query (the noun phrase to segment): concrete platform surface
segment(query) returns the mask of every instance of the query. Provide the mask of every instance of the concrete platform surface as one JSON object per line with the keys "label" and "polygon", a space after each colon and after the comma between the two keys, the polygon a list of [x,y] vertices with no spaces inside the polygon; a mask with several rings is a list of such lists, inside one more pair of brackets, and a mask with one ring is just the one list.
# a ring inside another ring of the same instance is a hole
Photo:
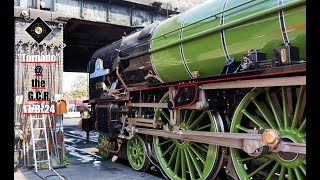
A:
{"label": "concrete platform surface", "polygon": [[[104,180],[108,179],[117,180],[123,180],[127,179],[134,180],[160,180],[161,178],[142,172],[135,171],[127,166],[117,163],[113,162],[109,160],[107,161],[96,161],[84,163],[80,162],[77,164],[72,163],[65,168],[57,169],[55,170],[67,180]],[[14,179],[19,180],[41,180],[41,178],[35,174],[33,170],[25,170],[21,169],[20,172],[15,173]],[[53,171],[45,170],[38,170],[39,175],[48,180],[61,180]]]}
{"label": "concrete platform surface", "polygon": [[15,172],[14,173],[14,179],[17,180],[26,180],[25,176],[24,176],[20,170],[19,170]]}

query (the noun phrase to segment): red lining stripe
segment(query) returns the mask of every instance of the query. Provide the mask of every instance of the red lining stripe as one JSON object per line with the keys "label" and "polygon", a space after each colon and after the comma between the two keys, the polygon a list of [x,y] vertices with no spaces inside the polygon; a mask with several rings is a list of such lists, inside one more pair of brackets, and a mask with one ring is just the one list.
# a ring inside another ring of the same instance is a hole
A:
{"label": "red lining stripe", "polygon": [[28,102],[50,102],[50,100],[28,100]]}
{"label": "red lining stripe", "polygon": [[[206,83],[224,81],[228,80],[243,79],[247,79],[253,77],[261,77],[273,75],[289,74],[292,73],[305,72],[305,70],[292,70],[290,71],[282,72],[278,72],[262,74],[252,75],[236,77],[224,78],[219,79],[202,81],[196,82],[192,82],[181,84],[174,84],[161,86],[146,88],[135,89],[128,92],[128,96],[130,93],[130,92],[146,90],[156,89],[173,87],[174,86],[185,86]],[[93,100],[95,101],[91,103],[100,102],[112,102],[127,101],[125,100]],[[190,81],[192,81],[191,79]]]}
{"label": "red lining stripe", "polygon": [[20,62],[23,64],[54,64],[58,62],[56,62]]}
{"label": "red lining stripe", "polygon": [[47,113],[44,112],[40,113],[22,113],[25,114],[55,114],[57,113],[53,113],[49,112]]}
{"label": "red lining stripe", "polygon": [[37,90],[45,90],[45,87],[32,87],[32,89]]}
{"label": "red lining stripe", "polygon": [[[208,80],[204,81],[194,82],[184,83],[183,85],[201,84],[202,83],[216,82],[228,80],[240,79],[241,78],[246,79],[252,77],[261,77],[273,75],[278,75],[291,73],[304,72],[306,71],[304,70],[293,70],[284,72],[279,72],[264,74],[252,75],[236,77],[224,78],[212,80]],[[157,86],[158,87],[143,88],[131,90],[132,91],[148,90],[162,88],[170,87],[174,86],[178,86],[180,84],[171,84],[173,85]]]}
{"label": "red lining stripe", "polygon": [[[302,24],[290,27],[285,30],[287,31],[295,29],[306,28],[306,23],[305,23],[303,24]],[[286,31],[278,30],[278,33],[282,33]]]}

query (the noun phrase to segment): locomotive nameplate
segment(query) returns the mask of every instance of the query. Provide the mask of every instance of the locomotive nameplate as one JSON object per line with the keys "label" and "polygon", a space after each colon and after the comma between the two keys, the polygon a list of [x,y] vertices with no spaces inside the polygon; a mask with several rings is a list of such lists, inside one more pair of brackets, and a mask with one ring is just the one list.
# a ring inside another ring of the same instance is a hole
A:
{"label": "locomotive nameplate", "polygon": [[89,74],[90,78],[94,78],[99,77],[105,75],[107,75],[109,73],[109,69],[104,69],[103,66],[103,61],[100,59],[98,57],[95,63],[95,71],[92,73]]}

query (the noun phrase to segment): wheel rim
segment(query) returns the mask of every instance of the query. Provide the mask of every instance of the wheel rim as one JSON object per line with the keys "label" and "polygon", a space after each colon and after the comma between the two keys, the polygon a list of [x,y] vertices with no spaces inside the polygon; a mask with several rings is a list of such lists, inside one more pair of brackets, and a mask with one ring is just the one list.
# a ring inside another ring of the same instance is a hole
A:
{"label": "wheel rim", "polygon": [[[305,109],[305,86],[296,86],[292,87],[257,88],[248,93],[240,103],[236,110],[232,121],[231,128],[231,133],[245,132],[256,127],[256,129],[262,129],[271,128],[279,131],[283,141],[302,143],[306,144],[306,134],[305,130],[306,120],[304,109]],[[262,154],[258,156],[250,156],[241,150],[231,148],[231,153],[233,164],[240,179],[271,179],[275,178],[284,179],[306,179],[306,156],[301,154],[287,153],[276,153]]]}
{"label": "wheel rim", "polygon": [[138,135],[134,135],[134,137],[129,140],[127,144],[127,154],[129,162],[133,169],[137,170],[141,170],[144,166],[146,160],[145,153],[145,149],[144,142]]}
{"label": "wheel rim", "polygon": [[[153,141],[157,158],[164,172],[172,179],[200,179],[213,178],[217,175],[221,162],[221,151],[217,145],[206,145],[194,142],[184,141],[175,139],[165,138],[155,136]],[[198,130],[199,131],[207,131],[216,132],[218,128],[210,111],[205,111],[201,112],[196,110],[182,110],[181,115],[182,115],[180,127],[181,130],[190,131]],[[160,108],[157,108],[155,114],[156,120],[163,116],[169,123],[169,114]],[[159,103],[167,102],[169,97],[169,93],[166,93]],[[169,129],[173,128],[169,124]]]}

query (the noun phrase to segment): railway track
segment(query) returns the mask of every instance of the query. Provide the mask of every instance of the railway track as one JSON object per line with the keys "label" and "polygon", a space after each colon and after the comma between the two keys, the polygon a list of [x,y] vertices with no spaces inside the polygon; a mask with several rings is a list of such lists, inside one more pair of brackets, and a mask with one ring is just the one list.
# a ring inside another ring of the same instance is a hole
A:
{"label": "railway track", "polygon": [[[90,152],[84,150],[80,148],[75,147],[75,144],[74,142],[73,144],[74,146],[70,145],[65,143],[66,148],[67,147],[75,150],[78,151],[85,153],[98,158],[103,159],[101,156],[94,154]],[[65,136],[74,138],[84,140],[86,140],[86,138],[82,136],[77,135],[69,133],[64,133]],[[93,138],[89,138],[90,141],[93,142],[97,143],[98,141],[97,139]]]}
{"label": "railway track", "polygon": [[[85,137],[74,134],[64,132],[66,133],[63,134],[71,137],[74,137],[79,139],[83,139],[86,140],[86,138]],[[97,138],[90,138],[89,137],[90,141],[95,142],[96,142],[97,144],[98,140]]]}
{"label": "railway track", "polygon": [[[100,156],[93,153],[87,151],[81,148],[76,147],[76,143],[73,143],[73,145],[70,145],[65,143],[65,146],[68,148],[73,149],[76,151],[84,153],[94,157],[99,158],[99,160],[105,159],[104,158]],[[154,166],[155,167],[150,168],[150,170],[146,172],[146,173],[162,178],[167,178],[163,176],[165,175],[161,173],[158,165],[154,164]],[[86,140],[86,137],[81,136],[81,135],[70,133],[64,132],[64,136],[77,139]],[[131,167],[127,160],[118,159],[116,163],[118,163],[126,166],[131,169]],[[98,143],[98,142],[97,138],[89,138],[90,142],[93,142]],[[158,171],[157,168],[158,168],[160,171]],[[157,166],[158,167],[156,168],[155,166]]]}

